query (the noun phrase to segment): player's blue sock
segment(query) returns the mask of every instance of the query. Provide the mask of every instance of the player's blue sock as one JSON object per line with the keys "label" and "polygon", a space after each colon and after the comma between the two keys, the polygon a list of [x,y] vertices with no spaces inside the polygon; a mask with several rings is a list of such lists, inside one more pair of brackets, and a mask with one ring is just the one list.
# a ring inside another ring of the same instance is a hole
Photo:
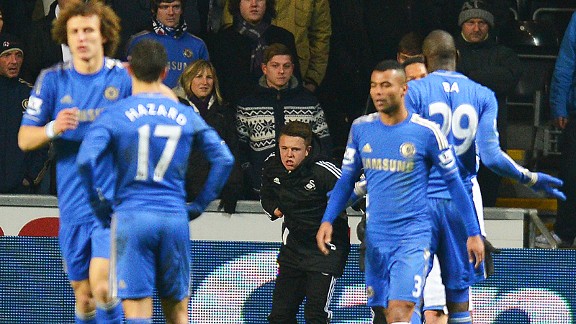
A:
{"label": "player's blue sock", "polygon": [[78,324],[96,324],[96,315],[95,311],[87,314],[80,314],[76,312],[75,315],[75,323]]}
{"label": "player's blue sock", "polygon": [[98,323],[115,324],[121,324],[123,319],[123,315],[122,306],[119,299],[113,299],[105,304],[97,303],[96,312],[96,318]]}
{"label": "player's blue sock", "polygon": [[129,319],[126,319],[125,323],[128,324],[150,324],[152,323],[152,319],[150,318],[133,318]]}
{"label": "player's blue sock", "polygon": [[469,311],[465,311],[467,312],[450,313],[449,316],[448,323],[468,324],[472,324],[472,319],[471,315]]}

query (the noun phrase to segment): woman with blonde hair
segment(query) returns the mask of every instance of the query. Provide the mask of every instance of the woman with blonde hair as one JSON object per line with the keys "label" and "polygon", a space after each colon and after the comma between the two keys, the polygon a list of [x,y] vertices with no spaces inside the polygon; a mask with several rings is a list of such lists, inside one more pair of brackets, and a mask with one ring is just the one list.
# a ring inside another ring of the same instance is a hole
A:
{"label": "woman with blonde hair", "polygon": [[[235,110],[224,101],[220,92],[218,80],[214,66],[208,61],[200,59],[187,66],[179,79],[179,86],[175,90],[181,102],[194,108],[210,126],[214,128],[229,147],[234,156],[236,156],[238,143],[235,125]],[[200,192],[208,174],[209,164],[199,151],[190,156],[186,179],[187,201],[192,201]],[[242,185],[242,176],[241,169],[237,162],[221,194],[221,202],[219,208],[223,208],[226,213],[234,214],[237,201],[240,197]]]}
{"label": "woman with blonde hair", "polygon": [[[214,67],[212,63],[203,59],[199,59],[188,66],[181,75],[179,79],[179,89],[175,89],[180,98],[188,100],[196,106],[196,108],[201,109],[196,104],[200,104],[203,108],[207,108],[208,102],[205,101],[215,100],[218,105],[224,105],[223,99],[220,91],[219,82]],[[183,103],[190,105],[188,101]],[[199,99],[202,103],[198,101]]]}

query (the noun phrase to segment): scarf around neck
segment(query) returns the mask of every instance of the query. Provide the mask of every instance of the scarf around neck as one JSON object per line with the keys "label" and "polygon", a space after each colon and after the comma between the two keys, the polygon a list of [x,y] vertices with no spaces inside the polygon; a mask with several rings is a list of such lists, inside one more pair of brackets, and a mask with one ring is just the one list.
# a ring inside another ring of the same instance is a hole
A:
{"label": "scarf around neck", "polygon": [[260,70],[264,59],[264,51],[266,47],[266,41],[263,36],[264,33],[270,25],[270,24],[263,20],[258,23],[259,24],[253,25],[249,23],[241,17],[237,17],[235,27],[238,32],[242,35],[246,36],[256,42],[256,46],[253,46],[251,54],[251,72]]}
{"label": "scarf around neck", "polygon": [[152,19],[152,24],[153,30],[156,34],[161,35],[165,35],[169,36],[173,38],[179,38],[185,33],[187,29],[187,25],[185,21],[181,19],[179,24],[175,27],[168,27],[163,24],[153,16]]}
{"label": "scarf around neck", "polygon": [[211,95],[203,100],[197,97],[193,94],[192,94],[186,98],[196,107],[199,112],[201,116],[204,116],[207,111],[208,111],[214,100],[214,95]]}

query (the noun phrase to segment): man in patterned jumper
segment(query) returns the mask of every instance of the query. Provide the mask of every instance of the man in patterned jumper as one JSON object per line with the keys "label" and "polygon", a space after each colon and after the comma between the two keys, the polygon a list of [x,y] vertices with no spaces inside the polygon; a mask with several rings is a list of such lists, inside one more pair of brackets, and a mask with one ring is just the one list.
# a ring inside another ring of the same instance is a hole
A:
{"label": "man in patterned jumper", "polygon": [[293,58],[289,49],[284,45],[276,43],[271,45],[265,50],[262,68],[264,74],[259,81],[259,85],[254,93],[240,100],[237,107],[237,130],[239,137],[239,154],[238,158],[248,180],[247,199],[257,199],[261,184],[261,173],[263,162],[274,150],[282,127],[290,121],[302,121],[310,124],[314,133],[319,140],[320,152],[330,158],[332,146],[329,132],[324,113],[316,97],[303,87],[293,75],[294,69]]}

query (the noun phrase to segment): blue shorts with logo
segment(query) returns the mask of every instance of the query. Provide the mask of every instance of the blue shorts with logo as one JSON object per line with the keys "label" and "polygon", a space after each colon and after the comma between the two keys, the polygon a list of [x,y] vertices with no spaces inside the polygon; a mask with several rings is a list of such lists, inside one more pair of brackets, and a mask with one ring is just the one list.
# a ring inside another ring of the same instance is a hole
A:
{"label": "blue shorts with logo", "polygon": [[374,242],[370,238],[369,232],[366,232],[366,243],[365,274],[366,279],[367,299],[367,305],[371,307],[378,306],[387,308],[389,300],[400,300],[413,302],[418,305],[422,292],[428,268],[428,264],[430,256],[429,248],[427,244],[423,244],[420,240],[412,240],[408,239],[397,242],[386,242],[378,241]]}
{"label": "blue shorts with logo", "polygon": [[115,295],[122,299],[137,299],[152,296],[154,288],[156,288],[160,298],[167,298],[179,301],[190,295],[190,239],[187,213],[163,213],[147,212],[138,210],[129,212],[118,212],[113,216],[112,235],[112,281],[117,286],[112,290],[116,290]]}

